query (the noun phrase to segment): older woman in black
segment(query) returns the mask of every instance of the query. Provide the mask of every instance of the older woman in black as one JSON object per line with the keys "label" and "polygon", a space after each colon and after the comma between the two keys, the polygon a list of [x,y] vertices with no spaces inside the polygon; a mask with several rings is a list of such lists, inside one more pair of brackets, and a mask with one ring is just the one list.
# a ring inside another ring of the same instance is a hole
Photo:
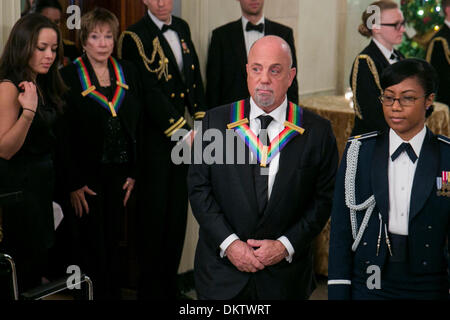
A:
{"label": "older woman in black", "polygon": [[0,166],[9,168],[2,174],[8,174],[15,181],[0,176],[1,185],[7,189],[14,182],[23,192],[23,201],[3,206],[3,220],[4,238],[0,250],[11,255],[15,260],[18,270],[19,290],[23,291],[41,284],[41,279],[46,269],[47,251],[53,244],[54,228],[52,203],[54,176],[53,155],[56,141],[54,127],[58,114],[63,105],[60,95],[66,89],[58,74],[56,61],[61,47],[61,38],[59,29],[45,17],[37,14],[30,14],[19,20],[12,30],[0,61]]}
{"label": "older woman in black", "polygon": [[100,299],[119,298],[119,255],[120,222],[123,218],[124,210],[135,184],[134,173],[136,157],[136,133],[140,107],[140,99],[137,79],[131,65],[111,57],[118,32],[118,19],[106,9],[96,9],[82,16],[80,39],[85,53],[72,64],[61,71],[64,79],[70,89],[66,98],[68,104],[67,117],[69,132],[67,166],[67,180],[70,192],[70,199],[81,228],[81,268],[93,278],[96,291],[96,297]]}

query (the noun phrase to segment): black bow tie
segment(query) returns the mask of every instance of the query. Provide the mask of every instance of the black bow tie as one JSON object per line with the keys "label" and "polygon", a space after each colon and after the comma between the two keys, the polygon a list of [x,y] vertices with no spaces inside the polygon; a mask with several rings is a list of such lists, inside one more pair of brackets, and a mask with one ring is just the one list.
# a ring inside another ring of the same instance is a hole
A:
{"label": "black bow tie", "polygon": [[395,160],[401,153],[405,151],[408,155],[412,162],[415,163],[418,158],[412,147],[409,143],[402,143],[392,155],[391,157],[392,161],[396,161]]}
{"label": "black bow tie", "polygon": [[393,52],[390,57],[390,60],[399,60],[399,56],[394,52]]}
{"label": "black bow tie", "polygon": [[261,33],[263,33],[264,29],[264,23],[261,23],[257,25],[255,25],[250,22],[248,22],[246,26],[246,31],[250,31],[252,30],[257,31]]}
{"label": "black bow tie", "polygon": [[173,28],[173,24],[167,25],[168,24],[164,24],[161,30],[162,33],[165,33],[166,31],[171,30],[176,31],[174,27]]}

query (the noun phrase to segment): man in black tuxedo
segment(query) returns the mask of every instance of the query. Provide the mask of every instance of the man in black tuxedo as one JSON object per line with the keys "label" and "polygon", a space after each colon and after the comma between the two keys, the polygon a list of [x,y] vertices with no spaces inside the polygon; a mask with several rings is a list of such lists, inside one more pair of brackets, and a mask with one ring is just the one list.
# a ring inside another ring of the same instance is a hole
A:
{"label": "man in black tuxedo", "polygon": [[[266,35],[276,35],[284,39],[289,45],[292,52],[293,60],[293,67],[297,69],[296,54],[292,29],[288,27],[272,21],[264,17],[263,12],[264,0],[239,0],[241,7],[242,17],[236,21],[227,24],[213,30],[208,56],[207,69],[206,100],[208,108],[212,108],[239,100],[244,99],[249,96],[246,81],[246,68],[248,53],[252,44],[257,40]],[[290,102],[298,103],[298,84],[295,76],[287,94]]]}
{"label": "man in black tuxedo", "polygon": [[145,91],[141,130],[138,138],[139,170],[136,180],[139,233],[141,277],[139,281],[138,298],[175,299],[177,291],[177,273],[182,252],[186,227],[188,201],[186,180],[188,165],[174,165],[171,159],[171,151],[175,143],[170,140],[181,129],[190,129],[185,116],[185,108],[194,119],[203,119],[205,100],[198,58],[191,37],[189,26],[185,21],[172,15],[173,0],[142,0],[148,8],[148,13],[139,21],[127,29],[122,35],[118,45],[119,56],[134,62],[140,71],[142,84]]}
{"label": "man in black tuxedo", "polygon": [[[212,147],[203,141],[201,149],[197,144],[201,134],[197,133],[194,143],[193,163],[190,167],[188,177],[189,196],[194,215],[200,224],[199,238],[196,252],[194,273],[197,292],[200,299],[307,299],[314,289],[312,241],[319,234],[329,218],[338,158],[336,143],[329,121],[307,111],[288,101],[286,93],[296,74],[296,69],[292,67],[292,56],[288,43],[278,36],[266,36],[255,43],[250,51],[247,69],[250,98],[209,110],[202,123],[202,130],[215,129],[208,132],[220,132],[225,137],[231,133],[237,135],[233,141],[242,143],[248,138],[258,146],[258,154],[243,146],[224,144],[223,150],[214,150],[213,155],[226,154],[226,162],[216,158],[216,162],[208,165],[206,158],[200,162],[198,155],[207,155]],[[277,150],[277,141],[284,141]],[[292,134],[291,139],[286,139],[286,133]],[[245,159],[244,163],[237,161]]]}
{"label": "man in black tuxedo", "polygon": [[427,57],[427,61],[431,63],[438,73],[440,81],[439,88],[436,100],[446,104],[450,107],[450,34],[450,0],[442,0],[441,10],[445,13],[445,20],[439,31],[434,36],[428,47]]}

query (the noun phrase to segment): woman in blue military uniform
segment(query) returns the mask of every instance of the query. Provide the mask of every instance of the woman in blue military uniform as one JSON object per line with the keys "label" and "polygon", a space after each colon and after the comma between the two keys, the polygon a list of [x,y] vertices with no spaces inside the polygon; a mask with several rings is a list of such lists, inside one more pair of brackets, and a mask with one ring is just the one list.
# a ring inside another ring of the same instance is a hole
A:
{"label": "woman in blue military uniform", "polygon": [[434,135],[425,125],[426,118],[434,110],[432,105],[437,89],[437,78],[435,70],[425,61],[417,59],[407,59],[390,66],[384,71],[380,81],[384,93],[380,97],[385,118],[390,130],[382,134],[376,132],[350,138],[340,167],[336,184],[331,223],[328,290],[330,299],[445,299],[449,295],[447,245],[449,237],[450,197],[449,189],[450,153],[450,138]]}

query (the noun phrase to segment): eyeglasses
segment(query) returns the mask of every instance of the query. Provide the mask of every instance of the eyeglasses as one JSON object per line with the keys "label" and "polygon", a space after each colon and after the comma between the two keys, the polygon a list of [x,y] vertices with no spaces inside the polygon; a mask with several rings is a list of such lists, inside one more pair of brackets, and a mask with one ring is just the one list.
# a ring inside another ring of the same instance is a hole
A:
{"label": "eyeglasses", "polygon": [[395,101],[399,101],[400,106],[411,106],[415,104],[415,101],[421,98],[426,97],[426,95],[419,97],[405,96],[399,97],[401,98],[396,98],[389,96],[382,95],[379,98],[381,102],[384,106],[389,106],[389,107],[394,105]]}
{"label": "eyeglasses", "polygon": [[386,24],[381,23],[382,26],[388,26],[396,28],[394,29],[398,31],[400,30],[400,29],[406,25],[406,20],[403,20],[403,21],[396,23],[389,23],[391,24],[385,23]]}

